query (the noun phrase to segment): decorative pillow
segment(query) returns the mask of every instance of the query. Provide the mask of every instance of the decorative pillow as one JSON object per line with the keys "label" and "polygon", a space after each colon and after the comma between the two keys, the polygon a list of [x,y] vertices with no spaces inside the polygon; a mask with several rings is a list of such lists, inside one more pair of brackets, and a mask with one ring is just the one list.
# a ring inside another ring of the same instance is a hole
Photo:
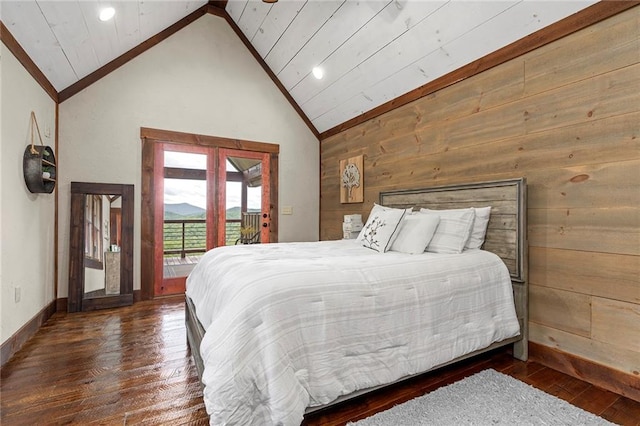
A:
{"label": "decorative pillow", "polygon": [[[376,213],[386,210],[403,210],[401,209],[395,209],[390,207],[386,207],[375,203],[374,204],[369,214],[369,218]],[[364,238],[364,226],[363,228],[356,239],[356,241],[362,243]],[[407,215],[412,213],[412,208],[404,209]],[[396,235],[397,237],[397,232]]]}
{"label": "decorative pillow", "polygon": [[467,209],[453,210],[448,211],[444,210],[438,210],[420,209],[421,213],[437,213],[440,217],[440,222],[433,237],[427,247],[427,251],[438,253],[461,253],[463,250],[470,236],[475,216],[475,211],[472,207]]}
{"label": "decorative pillow", "polygon": [[366,223],[361,232],[363,246],[377,251],[383,253],[389,250],[396,236],[402,220],[405,214],[405,210],[401,209],[376,209],[376,211],[372,211]]}
{"label": "decorative pillow", "polygon": [[[481,248],[484,242],[487,228],[490,217],[491,206],[487,207],[475,208],[474,207],[475,217],[470,236],[464,248],[465,250],[470,249],[477,249]],[[427,213],[446,214],[450,212],[456,212],[465,211],[469,209],[430,210],[432,209],[421,209],[421,213]]]}
{"label": "decorative pillow", "polygon": [[416,254],[423,253],[433,236],[440,221],[439,215],[433,214],[417,214],[413,215],[405,215],[405,217],[401,222],[397,238],[392,244],[390,250],[410,254]]}

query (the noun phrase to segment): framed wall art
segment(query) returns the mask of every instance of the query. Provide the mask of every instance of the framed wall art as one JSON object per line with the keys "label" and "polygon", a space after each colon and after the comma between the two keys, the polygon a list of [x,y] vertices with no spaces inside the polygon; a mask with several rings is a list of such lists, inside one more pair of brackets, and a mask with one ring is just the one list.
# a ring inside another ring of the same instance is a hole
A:
{"label": "framed wall art", "polygon": [[363,155],[359,155],[345,160],[340,160],[340,182],[341,186],[340,195],[340,203],[360,203],[364,201],[363,162]]}

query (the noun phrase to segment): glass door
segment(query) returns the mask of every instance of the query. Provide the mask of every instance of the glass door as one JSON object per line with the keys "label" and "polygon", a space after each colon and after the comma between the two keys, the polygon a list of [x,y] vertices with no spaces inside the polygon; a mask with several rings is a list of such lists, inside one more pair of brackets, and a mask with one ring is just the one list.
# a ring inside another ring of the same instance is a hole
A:
{"label": "glass door", "polygon": [[154,296],[184,293],[187,277],[205,252],[217,246],[264,243],[269,242],[270,220],[270,154],[266,153],[211,147],[158,143],[154,149],[154,183],[156,196],[154,202]]}
{"label": "glass door", "polygon": [[162,241],[161,253],[162,269],[157,268],[157,272],[161,273],[161,279],[156,279],[155,296],[184,292],[186,278],[202,256],[212,245],[210,218],[208,221],[208,183],[207,174],[210,153],[207,148],[191,147],[163,143],[162,166],[163,175],[158,189],[162,196],[162,206],[155,211],[162,214],[162,238],[156,241]]}
{"label": "glass door", "polygon": [[270,175],[269,154],[265,153],[226,149],[220,148],[218,159],[218,208],[219,216],[217,245],[257,244],[269,242],[270,208]]}

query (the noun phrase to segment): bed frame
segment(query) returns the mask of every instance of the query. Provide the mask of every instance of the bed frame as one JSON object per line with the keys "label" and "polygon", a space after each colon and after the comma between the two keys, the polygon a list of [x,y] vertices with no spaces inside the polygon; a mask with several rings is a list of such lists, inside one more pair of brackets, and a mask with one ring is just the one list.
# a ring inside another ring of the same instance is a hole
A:
{"label": "bed frame", "polygon": [[[416,210],[420,208],[443,209],[492,206],[491,214],[483,249],[497,254],[506,264],[510,272],[517,315],[520,324],[521,336],[506,339],[433,368],[431,371],[496,348],[513,344],[513,357],[522,360],[528,360],[528,298],[527,263],[526,184],[525,178],[515,179],[433,187],[423,189],[380,192],[380,204],[390,207],[405,208],[412,207]],[[186,297],[186,319],[187,341],[195,362],[200,380],[204,367],[199,350],[204,333],[204,329],[195,315],[195,308],[189,297]],[[321,409],[388,385],[383,385],[344,396],[325,406],[307,408],[307,413]],[[405,380],[414,376],[409,376],[399,380]]]}

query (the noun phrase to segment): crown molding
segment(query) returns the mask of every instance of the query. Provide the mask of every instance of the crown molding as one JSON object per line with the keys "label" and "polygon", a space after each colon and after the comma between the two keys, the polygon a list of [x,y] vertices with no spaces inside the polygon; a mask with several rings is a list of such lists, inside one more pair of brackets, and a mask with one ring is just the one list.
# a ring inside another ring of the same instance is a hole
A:
{"label": "crown molding", "polygon": [[209,13],[213,13],[224,18],[258,63],[268,75],[272,81],[291,105],[312,132],[319,140],[320,134],[313,124],[277,77],[269,67],[264,60],[256,50],[251,43],[231,17],[224,9],[223,12],[220,16],[218,8],[210,7],[212,11]]}

